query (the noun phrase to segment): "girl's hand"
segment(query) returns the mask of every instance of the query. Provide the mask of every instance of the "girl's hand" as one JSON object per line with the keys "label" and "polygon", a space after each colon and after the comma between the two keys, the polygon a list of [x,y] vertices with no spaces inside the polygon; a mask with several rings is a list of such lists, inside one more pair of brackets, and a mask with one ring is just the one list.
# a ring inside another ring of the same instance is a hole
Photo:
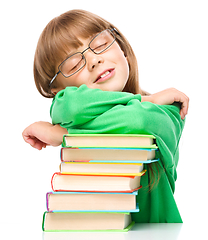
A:
{"label": "girl's hand", "polygon": [[142,101],[149,101],[156,104],[163,105],[167,105],[171,104],[175,102],[179,102],[181,103],[181,107],[180,114],[182,119],[184,119],[188,112],[189,102],[189,98],[183,93],[174,88],[170,88],[154,94],[147,96],[142,97]]}
{"label": "girl's hand", "polygon": [[47,145],[55,146],[59,146],[62,142],[63,135],[68,133],[66,129],[61,127],[58,125],[53,125],[48,122],[35,122],[29,126],[23,131],[22,135],[26,143],[28,143],[33,147],[39,150],[43,149],[41,148],[46,148]]}

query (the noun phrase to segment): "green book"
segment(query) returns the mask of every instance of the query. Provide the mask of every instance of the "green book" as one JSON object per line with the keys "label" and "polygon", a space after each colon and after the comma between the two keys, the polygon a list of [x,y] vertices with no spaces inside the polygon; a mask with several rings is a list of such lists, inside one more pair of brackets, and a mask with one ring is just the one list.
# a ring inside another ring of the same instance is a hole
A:
{"label": "green book", "polygon": [[156,148],[155,141],[155,137],[152,135],[148,135],[128,134],[67,134],[63,136],[63,147],[81,147],[102,148]]}
{"label": "green book", "polygon": [[119,232],[125,232],[129,231],[134,224],[131,220],[131,216],[129,212],[125,213],[126,212],[83,212],[79,211],[77,212],[45,212],[43,216],[43,222],[42,227],[43,231],[48,232],[96,232],[100,231]]}

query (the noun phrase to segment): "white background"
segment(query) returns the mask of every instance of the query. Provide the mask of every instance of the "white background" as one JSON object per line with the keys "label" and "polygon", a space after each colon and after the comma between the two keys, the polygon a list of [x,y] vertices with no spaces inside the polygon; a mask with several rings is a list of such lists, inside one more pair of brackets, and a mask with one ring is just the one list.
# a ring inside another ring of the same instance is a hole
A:
{"label": "white background", "polygon": [[4,1],[0,7],[0,57],[1,61],[0,68],[1,85],[0,104],[1,111],[0,124],[1,143],[0,174],[0,204],[1,208],[0,219],[0,229],[12,224],[11,230],[17,222],[20,229],[24,229],[31,224],[34,232],[41,232],[42,215],[45,210],[45,193],[51,190],[50,181],[53,172],[58,171],[60,148],[48,147],[41,151],[34,149],[24,142],[21,134],[25,127],[38,120],[50,121],[49,111],[51,100],[43,98],[36,89],[33,78],[33,59],[38,39],[43,29],[51,19],[70,9],[84,9],[97,14],[111,22],[124,33],[135,51],[138,60],[140,80],[142,88],[152,93],[171,87],[175,87],[189,96],[190,100],[190,106],[180,146],[181,150],[175,196],[184,224],[194,224],[196,230],[203,222],[208,224],[207,195],[207,169],[208,165],[207,146],[207,108],[206,101],[208,78],[208,13],[207,1],[197,0],[180,0],[170,1],[166,0],[132,1],[89,1],[52,1],[40,1]]}

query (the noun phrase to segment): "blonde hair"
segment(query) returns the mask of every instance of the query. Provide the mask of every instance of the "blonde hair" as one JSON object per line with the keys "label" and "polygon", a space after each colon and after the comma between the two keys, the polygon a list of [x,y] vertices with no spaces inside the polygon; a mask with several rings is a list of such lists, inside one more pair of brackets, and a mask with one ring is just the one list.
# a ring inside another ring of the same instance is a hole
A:
{"label": "blonde hair", "polygon": [[94,14],[84,10],[71,10],[51,20],[47,25],[43,31],[39,39],[36,50],[34,60],[34,77],[37,89],[43,96],[49,98],[54,97],[49,86],[49,83],[56,73],[58,65],[67,57],[67,53],[71,47],[76,48],[80,47],[82,44],[78,38],[87,38],[106,29],[116,28],[117,32],[116,36],[116,40],[120,47],[124,53],[128,60],[129,66],[129,77],[126,85],[123,91],[126,92],[130,92],[134,94],[146,94],[139,87],[139,82],[138,69],[136,57],[131,46],[123,34],[112,24],[100,17]]}

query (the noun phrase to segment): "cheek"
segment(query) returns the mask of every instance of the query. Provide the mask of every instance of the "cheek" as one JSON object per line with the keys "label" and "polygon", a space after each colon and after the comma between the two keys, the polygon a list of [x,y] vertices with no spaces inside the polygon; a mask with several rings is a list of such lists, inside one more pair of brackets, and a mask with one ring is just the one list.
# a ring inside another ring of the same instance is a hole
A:
{"label": "cheek", "polygon": [[126,57],[124,57],[124,68],[126,72],[126,73],[128,76],[129,78],[129,65],[128,61]]}
{"label": "cheek", "polygon": [[86,72],[84,70],[83,68],[83,70],[68,78],[65,78],[65,85],[67,86],[71,86],[80,87],[81,85],[87,83],[84,81],[86,78]]}
{"label": "cheek", "polygon": [[123,52],[118,44],[117,43],[114,47],[114,51],[113,55],[115,58],[115,63],[117,63],[118,67],[119,67],[121,72],[122,72],[123,76],[127,78],[128,80],[129,74],[129,66],[128,61],[124,54],[124,52]]}
{"label": "cheek", "polygon": [[129,65],[126,57],[124,55],[120,57],[119,62],[120,63],[119,66],[122,76],[121,76],[124,80],[124,81],[126,80],[127,82],[129,75]]}

